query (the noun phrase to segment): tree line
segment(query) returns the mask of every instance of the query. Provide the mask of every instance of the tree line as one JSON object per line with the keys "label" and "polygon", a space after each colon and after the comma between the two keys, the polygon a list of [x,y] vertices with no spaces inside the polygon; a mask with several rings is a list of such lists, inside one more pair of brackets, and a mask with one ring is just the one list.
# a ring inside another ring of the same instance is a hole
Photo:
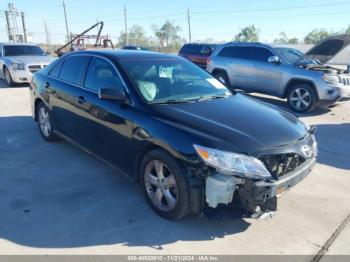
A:
{"label": "tree line", "polygon": [[[168,20],[161,26],[153,25],[151,27],[153,34],[152,36],[147,36],[143,27],[139,25],[134,25],[129,28],[127,36],[124,31],[120,32],[118,39],[117,46],[121,47],[127,44],[132,45],[138,45],[149,48],[156,51],[167,52],[177,52],[186,41],[186,40],[179,35],[182,30],[183,29],[172,21]],[[295,37],[289,38],[286,32],[281,32],[278,37],[273,42],[277,44],[315,44],[328,37],[339,34],[350,34],[350,25],[348,28],[340,31],[330,31],[323,29],[315,29],[308,33],[302,40]],[[260,29],[256,28],[255,25],[250,25],[240,29],[239,33],[233,37],[233,41],[238,41],[255,42],[259,40]],[[218,43],[213,38],[208,38],[202,42]]]}

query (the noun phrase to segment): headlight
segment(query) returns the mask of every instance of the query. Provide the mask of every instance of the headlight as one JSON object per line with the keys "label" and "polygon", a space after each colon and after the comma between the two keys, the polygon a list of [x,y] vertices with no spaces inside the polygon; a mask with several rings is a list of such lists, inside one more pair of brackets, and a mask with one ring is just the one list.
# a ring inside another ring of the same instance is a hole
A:
{"label": "headlight", "polygon": [[261,161],[256,158],[246,155],[229,152],[222,151],[203,147],[202,146],[194,145],[195,150],[204,162],[210,166],[216,168],[218,172],[227,175],[235,175],[247,178],[258,179],[267,178],[271,178],[271,175],[265,167]]}
{"label": "headlight", "polygon": [[339,83],[339,79],[338,76],[334,75],[332,75],[324,74],[323,79],[324,81],[332,83]]}
{"label": "headlight", "polygon": [[25,70],[25,65],[21,63],[12,63],[12,66],[13,70]]}

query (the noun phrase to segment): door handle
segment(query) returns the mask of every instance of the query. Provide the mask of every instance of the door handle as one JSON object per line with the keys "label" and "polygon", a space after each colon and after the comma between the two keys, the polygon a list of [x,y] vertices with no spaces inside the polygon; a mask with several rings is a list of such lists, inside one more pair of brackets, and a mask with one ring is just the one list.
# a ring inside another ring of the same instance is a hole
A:
{"label": "door handle", "polygon": [[76,96],[75,98],[78,103],[78,104],[82,104],[85,103],[85,98],[82,96]]}

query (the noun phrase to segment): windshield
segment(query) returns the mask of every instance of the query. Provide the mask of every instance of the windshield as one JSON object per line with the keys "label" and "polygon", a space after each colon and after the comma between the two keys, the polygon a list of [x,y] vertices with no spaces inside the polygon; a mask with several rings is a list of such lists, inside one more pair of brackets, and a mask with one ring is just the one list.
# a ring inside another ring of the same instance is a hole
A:
{"label": "windshield", "polygon": [[121,62],[143,98],[149,103],[153,104],[158,103],[182,103],[207,99],[212,99],[219,98],[231,95],[231,92],[220,82],[206,72],[190,62],[178,60],[163,60],[156,59],[152,60],[125,60]]}
{"label": "windshield", "polygon": [[4,56],[46,56],[46,54],[40,47],[36,46],[24,46],[26,45],[21,46],[17,46],[13,45],[14,46],[4,46]]}
{"label": "windshield", "polygon": [[298,50],[297,49],[287,48],[274,48],[278,54],[280,56],[289,63],[291,64],[295,64],[296,63],[300,60],[304,58],[304,54]]}

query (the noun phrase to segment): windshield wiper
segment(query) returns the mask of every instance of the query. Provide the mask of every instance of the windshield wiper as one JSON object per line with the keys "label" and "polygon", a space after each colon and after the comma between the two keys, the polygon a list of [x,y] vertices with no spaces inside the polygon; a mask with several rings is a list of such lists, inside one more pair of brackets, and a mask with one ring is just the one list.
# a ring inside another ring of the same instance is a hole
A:
{"label": "windshield wiper", "polygon": [[225,98],[229,96],[230,95],[224,94],[220,95],[216,95],[208,96],[203,96],[197,99],[196,100],[196,101],[200,101],[211,100]]}
{"label": "windshield wiper", "polygon": [[155,104],[174,104],[189,103],[194,101],[192,100],[183,100],[173,99],[169,99],[165,101],[158,102],[152,103]]}

